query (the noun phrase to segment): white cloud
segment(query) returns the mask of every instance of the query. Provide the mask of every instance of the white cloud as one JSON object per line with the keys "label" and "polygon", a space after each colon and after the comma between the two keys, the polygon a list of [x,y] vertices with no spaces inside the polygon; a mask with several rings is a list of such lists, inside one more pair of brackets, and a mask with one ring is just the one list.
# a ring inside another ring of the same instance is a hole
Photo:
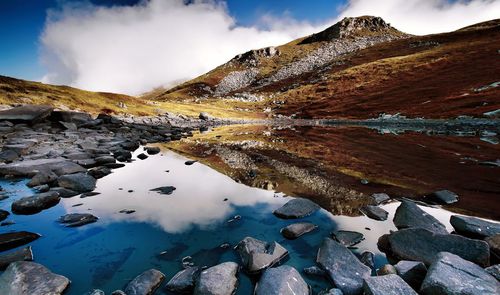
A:
{"label": "white cloud", "polygon": [[[41,60],[46,65],[47,73],[43,80],[48,83],[69,85],[90,90],[139,94],[161,85],[170,86],[179,81],[195,77],[225,62],[237,54],[255,48],[281,44],[325,28],[325,24],[314,25],[296,20],[286,14],[279,17],[264,14],[257,27],[239,27],[223,5],[213,0],[200,0],[185,6],[182,0],[152,0],[133,7],[121,7],[71,6],[50,14],[41,37]],[[500,17],[500,1],[485,0],[458,1],[450,3],[446,0],[351,0],[336,16],[332,14],[331,25],[343,16],[375,15],[381,16],[400,30],[416,34],[433,33],[452,30],[481,21]]]}

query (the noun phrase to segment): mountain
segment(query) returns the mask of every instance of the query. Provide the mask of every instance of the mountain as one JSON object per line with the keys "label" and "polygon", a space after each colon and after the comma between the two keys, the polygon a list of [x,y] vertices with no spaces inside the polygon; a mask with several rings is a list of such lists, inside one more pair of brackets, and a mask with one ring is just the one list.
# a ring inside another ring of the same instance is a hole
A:
{"label": "mountain", "polygon": [[500,19],[470,26],[453,32],[423,36],[415,36],[399,31],[379,17],[363,16],[344,19],[323,31],[280,46],[252,50],[236,56],[226,63],[201,76],[168,90],[158,90],[145,94],[143,98],[165,102],[195,103],[200,105],[223,104],[228,110],[246,113],[250,116],[261,117],[282,115],[303,118],[342,118],[361,119],[377,117],[381,114],[400,114],[408,117],[449,118],[464,115],[480,117],[486,112],[500,109],[498,70],[500,66],[498,42],[500,38]]}

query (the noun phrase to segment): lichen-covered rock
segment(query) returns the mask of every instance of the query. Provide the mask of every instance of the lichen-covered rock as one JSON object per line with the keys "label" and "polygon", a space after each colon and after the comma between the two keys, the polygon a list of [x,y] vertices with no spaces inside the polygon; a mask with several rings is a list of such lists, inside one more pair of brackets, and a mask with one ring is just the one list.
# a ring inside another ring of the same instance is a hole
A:
{"label": "lichen-covered rock", "polygon": [[230,295],[234,294],[238,284],[237,274],[238,272],[238,264],[231,262],[225,262],[202,271],[196,283],[194,294],[197,295]]}
{"label": "lichen-covered rock", "polygon": [[311,294],[310,288],[295,268],[287,265],[283,265],[278,267],[268,269],[264,272],[256,286],[254,294],[257,295],[307,295]]}

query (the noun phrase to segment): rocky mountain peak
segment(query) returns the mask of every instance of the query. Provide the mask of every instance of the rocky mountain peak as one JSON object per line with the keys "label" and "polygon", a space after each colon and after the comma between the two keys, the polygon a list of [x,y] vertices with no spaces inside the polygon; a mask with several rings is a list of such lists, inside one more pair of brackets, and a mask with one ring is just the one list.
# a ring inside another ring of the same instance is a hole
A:
{"label": "rocky mountain peak", "polygon": [[364,37],[383,35],[405,35],[405,34],[392,27],[390,24],[385,22],[381,17],[369,16],[362,16],[358,17],[346,17],[332,26],[321,32],[312,35],[303,40],[300,44],[305,44],[326,41],[331,41],[337,39]]}

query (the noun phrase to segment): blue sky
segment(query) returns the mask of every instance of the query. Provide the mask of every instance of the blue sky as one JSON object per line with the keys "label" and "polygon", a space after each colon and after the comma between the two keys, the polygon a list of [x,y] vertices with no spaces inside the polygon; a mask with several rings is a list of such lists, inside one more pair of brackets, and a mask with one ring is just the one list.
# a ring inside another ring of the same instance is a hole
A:
{"label": "blue sky", "polygon": [[[30,80],[38,80],[45,74],[45,70],[39,61],[39,37],[43,30],[47,11],[49,9],[56,9],[69,2],[85,2],[81,0],[0,0],[0,46],[0,74]],[[286,15],[296,19],[312,22],[320,22],[335,16],[339,6],[343,4],[343,0],[315,0],[312,6],[310,1],[298,0],[228,0],[227,5],[229,12],[236,20],[238,24],[246,26],[253,25],[264,14],[271,14],[278,17]],[[117,5],[135,5],[138,0],[90,0],[91,4],[108,6]]]}

